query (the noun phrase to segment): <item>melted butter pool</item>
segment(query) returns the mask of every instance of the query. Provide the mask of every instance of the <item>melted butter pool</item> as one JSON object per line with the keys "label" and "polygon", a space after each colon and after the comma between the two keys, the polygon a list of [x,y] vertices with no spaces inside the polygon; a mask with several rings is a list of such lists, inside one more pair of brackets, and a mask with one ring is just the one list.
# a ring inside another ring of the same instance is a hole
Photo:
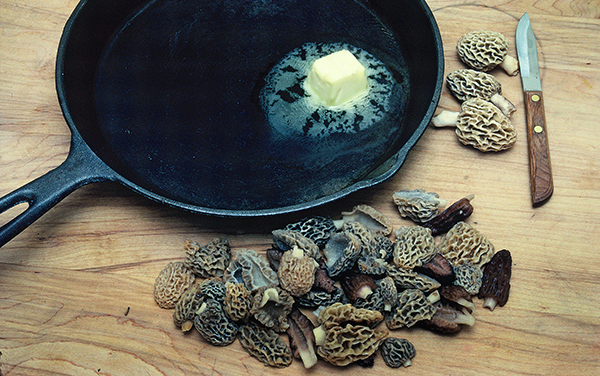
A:
{"label": "melted butter pool", "polygon": [[[260,103],[269,123],[274,130],[284,136],[288,136],[300,133],[314,137],[320,137],[335,133],[356,133],[370,128],[384,121],[396,108],[404,91],[384,63],[365,50],[348,44],[340,43],[326,44],[308,43],[291,51],[272,68],[265,79],[265,84],[260,94]],[[305,86],[307,77],[314,61],[322,57],[344,49],[350,51],[365,68],[369,89],[367,93],[339,106],[327,107],[316,95],[311,95]]]}

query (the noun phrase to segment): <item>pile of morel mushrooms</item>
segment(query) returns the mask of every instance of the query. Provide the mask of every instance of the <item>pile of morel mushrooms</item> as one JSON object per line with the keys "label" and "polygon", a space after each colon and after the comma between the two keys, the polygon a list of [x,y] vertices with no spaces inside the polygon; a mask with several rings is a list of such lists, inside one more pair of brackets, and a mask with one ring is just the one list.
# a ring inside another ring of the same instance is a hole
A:
{"label": "pile of morel mushrooms", "polygon": [[311,217],[273,231],[273,246],[261,256],[252,250],[238,249],[233,258],[228,240],[216,238],[204,245],[189,240],[185,245],[185,260],[168,264],[156,279],[154,298],[161,308],[174,309],[173,322],[185,332],[195,328],[206,341],[216,346],[226,346],[238,339],[242,347],[265,364],[276,367],[289,366],[294,358],[301,360],[306,368],[311,368],[321,359],[339,367],[354,364],[372,366],[378,353],[389,367],[409,366],[417,351],[408,340],[390,335],[399,329],[419,326],[442,333],[456,333],[465,325],[475,324],[473,296],[484,299],[483,306],[492,310],[507,303],[510,285],[511,255],[506,249],[495,253],[494,247],[483,235],[465,221],[472,214],[471,195],[442,210],[447,204],[435,193],[422,190],[401,190],[392,196],[401,216],[413,220],[415,225],[394,230],[388,218],[370,206],[359,205],[336,220],[323,217]]}
{"label": "pile of morel mushrooms", "polygon": [[508,55],[508,40],[503,34],[493,31],[479,30],[467,33],[460,38],[456,47],[457,53],[460,59],[468,68],[455,70],[448,74],[446,79],[449,90],[461,103],[460,111],[443,110],[432,119],[431,123],[436,127],[456,127],[455,131],[459,140],[462,144],[471,146],[483,152],[497,152],[511,148],[516,143],[517,133],[509,118],[516,110],[515,106],[506,98],[502,94],[502,88],[500,83],[493,75],[486,73],[499,66],[509,75],[514,76],[519,73],[518,60]]}

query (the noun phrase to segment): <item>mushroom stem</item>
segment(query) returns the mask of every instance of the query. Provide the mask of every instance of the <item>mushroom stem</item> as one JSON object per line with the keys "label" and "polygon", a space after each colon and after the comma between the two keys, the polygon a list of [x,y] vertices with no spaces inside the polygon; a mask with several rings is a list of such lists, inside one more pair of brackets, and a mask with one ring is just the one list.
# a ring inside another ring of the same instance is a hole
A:
{"label": "mushroom stem", "polygon": [[407,359],[403,364],[404,367],[408,367],[412,365],[410,364],[412,364],[410,359]]}
{"label": "mushroom stem", "polygon": [[497,302],[494,298],[490,297],[486,297],[488,298],[485,298],[483,303],[483,307],[488,308],[493,311],[497,304]]}
{"label": "mushroom stem", "polygon": [[292,256],[296,257],[297,258],[302,258],[304,257],[304,253],[302,249],[301,250],[298,246],[294,246],[291,252]]}
{"label": "mushroom stem", "polygon": [[304,366],[307,369],[312,368],[318,361],[318,359],[311,344],[309,349],[300,350],[299,353],[300,356]]}
{"label": "mushroom stem", "polygon": [[356,292],[357,297],[359,297],[363,299],[365,299],[370,295],[373,293],[373,289],[369,286],[363,286]]}
{"label": "mushroom stem", "polygon": [[433,125],[436,127],[443,127],[456,126],[458,120],[459,112],[455,112],[446,110],[442,110],[440,113],[432,118],[431,123]]}
{"label": "mushroom stem", "polygon": [[278,291],[274,288],[269,288],[264,291],[264,293],[261,302],[259,306],[261,308],[265,306],[269,301],[273,301],[277,302],[279,299],[279,295]]}
{"label": "mushroom stem", "polygon": [[314,328],[313,331],[315,338],[315,342],[317,346],[322,346],[325,342],[326,336],[326,332],[321,326]]}
{"label": "mushroom stem", "polygon": [[457,318],[456,323],[465,325],[472,326],[475,324],[475,319],[467,309],[468,308],[463,308],[461,317]]}
{"label": "mushroom stem", "polygon": [[201,306],[200,306],[196,312],[197,316],[198,315],[202,313],[206,310],[207,306],[207,303],[205,302],[203,302]]}
{"label": "mushroom stem", "polygon": [[516,108],[512,102],[511,102],[506,98],[500,94],[496,93],[490,97],[490,101],[500,109],[505,116],[510,117],[516,110]]}
{"label": "mushroom stem", "polygon": [[503,61],[500,65],[500,67],[504,69],[506,73],[512,76],[515,76],[519,71],[519,67],[518,60],[511,56],[507,55],[506,55]]}
{"label": "mushroom stem", "polygon": [[438,204],[438,208],[440,209],[444,208],[447,204],[448,203],[446,199],[439,199],[440,198],[436,199],[436,200]]}
{"label": "mushroom stem", "polygon": [[337,230],[341,230],[345,222],[343,219],[333,220],[334,225]]}
{"label": "mushroom stem", "polygon": [[187,320],[183,322],[181,326],[181,330],[184,332],[186,332],[190,331],[193,327],[193,321],[191,320]]}
{"label": "mushroom stem", "polygon": [[440,294],[438,290],[436,290],[427,296],[427,300],[433,304],[439,301],[441,298]]}
{"label": "mushroom stem", "polygon": [[464,298],[460,298],[455,302],[458,304],[470,310],[471,312],[475,310],[475,304],[471,302]]}

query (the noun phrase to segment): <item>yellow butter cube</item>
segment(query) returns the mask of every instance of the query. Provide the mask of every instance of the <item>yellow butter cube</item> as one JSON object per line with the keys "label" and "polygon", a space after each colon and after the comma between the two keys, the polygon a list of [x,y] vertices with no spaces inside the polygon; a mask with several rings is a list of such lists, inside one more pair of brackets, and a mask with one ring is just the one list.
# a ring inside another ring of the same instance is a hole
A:
{"label": "yellow butter cube", "polygon": [[309,93],[316,96],[328,106],[332,107],[341,105],[364,94],[368,89],[368,84],[364,66],[358,61],[352,53],[347,50],[342,50],[320,58],[315,61],[312,66],[306,82],[306,88]]}

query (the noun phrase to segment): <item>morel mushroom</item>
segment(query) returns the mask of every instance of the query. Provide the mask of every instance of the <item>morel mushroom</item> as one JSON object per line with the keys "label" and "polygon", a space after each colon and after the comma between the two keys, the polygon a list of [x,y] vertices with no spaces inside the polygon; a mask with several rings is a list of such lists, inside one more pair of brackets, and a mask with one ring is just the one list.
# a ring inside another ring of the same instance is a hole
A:
{"label": "morel mushroom", "polygon": [[276,285],[271,285],[267,287],[262,287],[256,290],[253,297],[250,313],[258,321],[265,326],[278,332],[285,332],[289,326],[287,317],[292,310],[294,300],[290,294]]}
{"label": "morel mushroom", "polygon": [[398,288],[403,289],[418,289],[424,292],[429,292],[435,290],[441,286],[440,282],[432,278],[414,271],[396,267],[390,267],[388,270],[388,276],[393,279]]}
{"label": "morel mushroom", "polygon": [[389,265],[384,259],[375,257],[369,254],[365,255],[363,254],[357,261],[356,265],[358,269],[361,273],[370,275],[376,278],[381,278],[388,274],[387,273]]}
{"label": "morel mushroom", "polygon": [[346,295],[350,300],[354,301],[359,298],[365,299],[378,287],[374,279],[368,275],[364,274],[356,273],[350,273],[343,276],[340,282],[341,286],[344,291]]}
{"label": "morel mushroom", "polygon": [[194,283],[195,277],[191,270],[186,267],[183,262],[171,262],[163,269],[155,280],[154,293],[154,298],[157,304],[162,308],[169,309],[174,308],[177,302],[186,290]]}
{"label": "morel mushroom", "polygon": [[358,325],[349,325],[343,326],[339,326],[332,328],[327,332],[324,343],[318,347],[318,354],[326,361],[337,366],[345,366],[352,363],[366,359],[373,355],[377,350],[382,340],[386,339],[389,333],[385,328],[375,329]]}
{"label": "morel mushroom", "polygon": [[434,256],[436,252],[435,240],[430,230],[420,226],[411,226],[407,228],[402,228],[396,232],[397,239],[395,245],[393,262],[397,267],[409,270],[422,265]]}
{"label": "morel mushroom", "polygon": [[360,241],[361,247],[361,255],[369,254],[376,255],[379,251],[378,247],[379,245],[373,232],[364,225],[359,222],[352,221],[354,222],[348,222],[343,224],[340,231],[350,233],[356,237]]}
{"label": "morel mushroom", "polygon": [[343,223],[354,222],[359,222],[372,232],[375,234],[381,234],[386,236],[391,234],[393,226],[389,218],[374,208],[365,204],[361,205],[355,206],[351,212],[342,212]]}
{"label": "morel mushroom", "polygon": [[320,326],[314,329],[315,339],[318,346],[318,354],[325,360],[334,365],[344,366],[357,361],[367,359],[377,350],[380,344],[388,335],[388,331],[382,328],[378,329],[374,327],[383,319],[383,315],[378,311],[356,308],[349,304],[337,303],[326,308],[319,313],[318,320]]}
{"label": "morel mushroom", "polygon": [[225,292],[226,290],[225,285],[220,278],[213,277],[202,281],[199,285],[199,293],[207,299],[213,299],[223,304],[225,297]]}
{"label": "morel mushroom", "polygon": [[315,277],[315,272],[319,265],[314,258],[307,255],[295,245],[294,248],[285,252],[281,259],[277,274],[279,278],[280,286],[287,291],[293,296],[297,297],[305,294],[310,291],[314,283]]}
{"label": "morel mushroom", "polygon": [[389,312],[393,306],[397,303],[398,299],[398,294],[397,287],[394,281],[391,277],[388,276],[378,281],[378,286],[377,291],[379,291],[383,301],[384,305],[384,311]]}
{"label": "morel mushroom", "polygon": [[277,273],[271,268],[266,260],[258,255],[254,250],[248,250],[242,249],[237,251],[235,260],[231,262],[226,270],[223,278],[225,282],[243,283],[249,291],[253,291],[261,287],[272,285],[270,284],[279,285]]}
{"label": "morel mushroom", "polygon": [[323,254],[326,261],[325,265],[327,269],[329,276],[335,277],[352,268],[359,257],[361,253],[361,242],[356,236],[349,232],[345,231],[332,234],[330,239],[324,247]]}
{"label": "morel mushroom", "polygon": [[458,137],[459,141],[465,145],[469,145],[481,151],[486,152],[493,151],[497,152],[511,148],[515,144],[517,136],[516,129],[507,117],[494,105],[490,102],[477,98],[473,98],[462,103],[460,112],[454,112],[443,110],[437,115],[433,117],[431,123],[436,127],[443,127],[452,126],[457,127],[455,131]]}
{"label": "morel mushroom", "polygon": [[320,326],[314,329],[315,338],[318,345],[322,344],[327,331],[332,328],[338,326],[344,326],[348,324],[360,325],[374,328],[377,324],[383,320],[383,316],[380,312],[364,309],[357,308],[349,304],[336,303],[327,307],[321,311],[318,316],[318,322]]}
{"label": "morel mushroom", "polygon": [[382,313],[382,314],[386,313],[385,308],[384,296],[379,288],[375,290],[365,298],[361,298],[359,297],[352,303],[355,307],[374,311],[378,311]]}
{"label": "morel mushroom", "polygon": [[434,192],[427,192],[422,189],[410,190],[404,189],[393,193],[392,198],[397,207],[401,217],[406,217],[417,223],[425,222],[431,219],[437,215],[440,208],[442,208],[446,205],[447,201],[443,199],[440,199],[438,194]]}
{"label": "morel mushroom", "polygon": [[473,212],[474,209],[470,202],[474,197],[474,195],[469,195],[454,203],[437,216],[421,225],[424,227],[430,229],[433,236],[436,236],[447,232],[457,223],[461,221],[465,221]]}
{"label": "morel mushroom", "polygon": [[275,244],[280,250],[287,251],[296,247],[302,250],[307,255],[316,259],[320,258],[320,248],[310,239],[301,234],[300,232],[292,230],[276,230],[272,232]]}
{"label": "morel mushroom", "polygon": [[471,262],[476,265],[481,266],[488,262],[494,254],[494,246],[484,235],[467,223],[461,221],[452,227],[440,240],[437,246],[439,251],[448,261],[454,265],[461,264],[467,262]]}
{"label": "morel mushroom", "polygon": [[363,308],[378,311],[384,314],[391,311],[392,308],[398,301],[399,294],[398,293],[397,287],[394,281],[391,277],[388,276],[377,281],[377,288],[365,298],[358,297],[354,302],[353,305],[358,308]]}
{"label": "morel mushroom", "polygon": [[447,83],[450,90],[455,97],[461,101],[465,101],[474,98],[479,98],[491,102],[499,108],[505,116],[510,117],[516,110],[516,106],[501,94],[502,90],[500,82],[495,77],[490,74],[469,69],[458,69],[448,74],[447,79]]}
{"label": "morel mushroom", "polygon": [[479,298],[484,299],[483,307],[488,308],[493,311],[496,306],[504,306],[508,300],[510,285],[512,257],[508,250],[501,250],[496,253],[485,267],[483,273],[482,284],[479,290]]}
{"label": "morel mushroom", "polygon": [[175,310],[173,314],[173,318],[174,324],[178,327],[180,327],[183,332],[187,332],[193,328],[193,322],[197,309],[201,306],[203,299],[200,289],[200,284],[195,284],[186,290],[175,305]]}
{"label": "morel mushroom", "polygon": [[235,321],[241,321],[246,319],[250,316],[251,302],[251,294],[247,289],[243,283],[239,283],[227,282],[225,285],[225,292],[224,309],[231,319]]}
{"label": "morel mushroom", "polygon": [[322,248],[329,239],[331,233],[335,232],[336,228],[333,220],[329,218],[318,216],[302,219],[301,221],[289,224],[285,226],[284,230],[292,230],[297,231],[307,238],[312,240],[316,245]]}
{"label": "morel mushroom", "polygon": [[475,318],[471,314],[466,308],[459,310],[449,305],[439,302],[435,304],[435,314],[428,320],[422,322],[421,324],[427,328],[443,333],[455,333],[461,330],[463,325],[473,326],[475,322]]}
{"label": "morel mushroom", "polygon": [[185,265],[196,275],[203,278],[216,277],[222,277],[231,260],[231,252],[228,240],[219,238],[214,238],[207,244],[203,246],[196,242],[192,241],[187,241],[184,247],[187,255],[184,261]]}
{"label": "morel mushroom", "polygon": [[291,351],[281,336],[276,332],[272,330],[254,322],[251,322],[241,327],[238,338],[243,348],[250,354],[265,364],[274,367],[285,367],[290,365],[293,359]]}
{"label": "morel mushroom", "polygon": [[452,283],[454,281],[455,277],[453,268],[449,261],[440,254],[436,253],[430,260],[421,266],[414,269],[414,271],[435,279],[443,285],[447,285]]}
{"label": "morel mushroom", "polygon": [[454,285],[463,287],[469,294],[473,295],[477,295],[479,291],[482,284],[483,273],[481,268],[468,261],[458,265],[454,266],[455,279],[453,283]]}
{"label": "morel mushroom", "polygon": [[289,337],[290,347],[295,358],[300,358],[307,369],[313,367],[317,362],[316,347],[314,334],[313,332],[314,326],[310,320],[298,309],[294,309],[287,318],[290,325],[287,331]]}
{"label": "morel mushroom", "polygon": [[206,340],[213,345],[218,346],[225,346],[230,344],[235,341],[239,328],[237,324],[231,320],[225,312],[222,303],[212,299],[207,299],[200,307],[197,311],[194,321],[194,326],[202,336]]}
{"label": "morel mushroom", "polygon": [[377,252],[376,256],[387,261],[393,257],[394,242],[387,237],[383,236],[376,236],[375,239],[377,246],[376,245]]}
{"label": "morel mushroom", "polygon": [[334,292],[336,287],[334,280],[330,278],[325,268],[319,267],[315,272],[315,277],[314,288],[318,290],[322,290],[330,293]]}
{"label": "morel mushroom", "polygon": [[430,319],[435,314],[435,308],[422,291],[415,289],[410,289],[402,292],[399,297],[398,302],[392,309],[389,316],[386,319],[386,324],[389,329],[396,329],[404,327],[413,327],[417,322]]}
{"label": "morel mushroom", "polygon": [[313,289],[306,294],[300,297],[295,298],[295,302],[300,306],[308,308],[316,309],[316,308],[329,306],[336,303],[347,303],[347,299],[341,288],[334,286],[333,290],[329,292],[322,290],[317,290]]}
{"label": "morel mushroom", "polygon": [[438,290],[440,294],[444,301],[451,302],[459,306],[467,308],[471,312],[475,310],[475,306],[472,300],[472,295],[468,292],[461,286],[455,285],[446,285],[448,286],[443,286]]}
{"label": "morel mushroom", "polygon": [[390,337],[383,341],[380,347],[380,352],[383,359],[387,366],[394,368],[397,368],[401,366],[407,367],[411,365],[411,359],[415,357],[416,351],[412,343],[405,339]]}
{"label": "morel mushroom", "polygon": [[265,255],[270,267],[275,271],[277,271],[279,267],[280,261],[284,253],[285,252],[274,246],[269,249],[266,250]]}
{"label": "morel mushroom", "polygon": [[459,39],[456,49],[461,60],[468,66],[477,70],[486,72],[491,70],[498,66],[504,69],[509,75],[513,76],[517,74],[519,70],[518,61],[513,57],[508,55],[509,41],[502,33],[492,31],[480,30],[478,31],[472,31],[465,34]]}

